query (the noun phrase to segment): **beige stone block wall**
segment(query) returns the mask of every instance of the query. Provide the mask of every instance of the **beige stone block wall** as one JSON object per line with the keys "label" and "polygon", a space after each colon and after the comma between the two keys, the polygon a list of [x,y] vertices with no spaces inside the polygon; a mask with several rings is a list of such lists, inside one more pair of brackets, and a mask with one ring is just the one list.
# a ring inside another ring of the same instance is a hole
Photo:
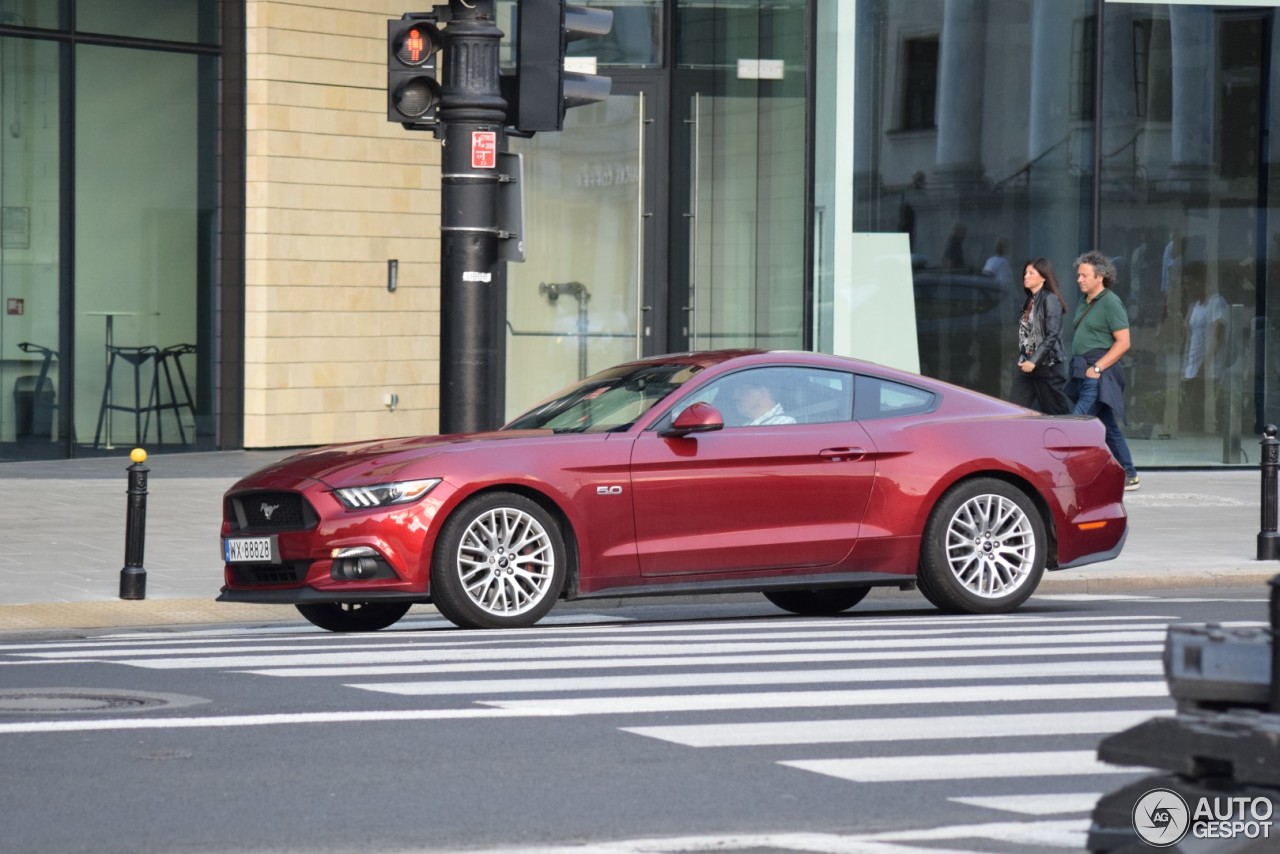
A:
{"label": "beige stone block wall", "polygon": [[[251,448],[303,446],[432,432],[438,428],[439,324],[439,142],[429,133],[411,132],[385,120],[385,21],[409,9],[401,0],[247,0],[247,132],[245,446]],[[398,289],[391,294],[386,287],[388,258],[399,260]],[[400,396],[395,412],[383,405],[386,394]]]}

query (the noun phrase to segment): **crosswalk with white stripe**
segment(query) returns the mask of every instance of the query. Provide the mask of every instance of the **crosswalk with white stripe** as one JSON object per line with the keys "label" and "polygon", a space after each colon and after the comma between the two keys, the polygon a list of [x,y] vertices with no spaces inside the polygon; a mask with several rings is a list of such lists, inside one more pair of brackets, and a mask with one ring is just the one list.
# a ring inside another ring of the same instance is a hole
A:
{"label": "crosswalk with white stripe", "polygon": [[[115,636],[81,641],[0,644],[0,668],[97,662],[155,670],[215,670],[273,679],[321,679],[345,686],[355,707],[347,711],[205,716],[0,720],[0,735],[124,729],[306,725],[355,721],[462,720],[612,716],[624,733],[693,749],[768,748],[776,766],[861,785],[951,782],[953,802],[1022,819],[888,834],[810,834],[767,836],[770,846],[785,836],[794,850],[899,851],[954,843],[984,849],[983,840],[1081,848],[1091,807],[1122,776],[1148,773],[1098,763],[1093,747],[1100,738],[1172,710],[1159,661],[1169,616],[1017,615],[994,617],[874,617],[628,625],[592,621],[505,632],[421,631],[439,627],[431,618],[373,636],[328,635],[307,630]],[[631,849],[623,842],[600,847],[611,852],[704,850],[704,837]],[[1023,778],[1046,790],[996,796],[981,783]],[[1086,736],[1088,748],[1044,750],[1045,736]],[[963,750],[970,739],[998,739],[999,751]],[[820,746],[828,756],[796,758],[798,746]],[[977,706],[994,702],[1000,711],[984,715]],[[1059,704],[1058,712],[1027,705],[1035,702]],[[419,708],[384,708],[385,704],[421,703]],[[755,709],[762,720],[740,720]],[[743,837],[763,846],[767,837]],[[642,719],[659,712],[663,723]]]}

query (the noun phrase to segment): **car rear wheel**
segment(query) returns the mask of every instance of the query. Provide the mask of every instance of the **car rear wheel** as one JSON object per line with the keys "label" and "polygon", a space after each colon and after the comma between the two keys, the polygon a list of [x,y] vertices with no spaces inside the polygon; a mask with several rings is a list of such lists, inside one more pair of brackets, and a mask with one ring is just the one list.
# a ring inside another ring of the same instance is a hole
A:
{"label": "car rear wheel", "polygon": [[411,606],[409,602],[358,602],[354,603],[321,603],[296,605],[297,610],[314,625],[332,632],[369,632],[381,630],[395,623],[407,613]]}
{"label": "car rear wheel", "polygon": [[826,589],[764,592],[765,598],[778,607],[791,613],[803,616],[828,616],[838,614],[854,607],[866,597],[870,588],[866,587],[851,587]]}
{"label": "car rear wheel", "polygon": [[462,628],[509,628],[533,625],[553,607],[562,590],[566,572],[564,538],[554,518],[536,502],[519,494],[499,492],[481,495],[463,504],[443,525],[432,563],[431,580],[432,600],[442,615]]}
{"label": "car rear wheel", "polygon": [[1045,523],[1030,498],[1019,489],[1003,481],[986,477],[960,483],[944,495],[932,512],[925,529],[919,573],[919,588],[928,600],[943,611],[954,613],[1000,613],[1014,610],[1034,592],[1044,572],[1047,541]]}

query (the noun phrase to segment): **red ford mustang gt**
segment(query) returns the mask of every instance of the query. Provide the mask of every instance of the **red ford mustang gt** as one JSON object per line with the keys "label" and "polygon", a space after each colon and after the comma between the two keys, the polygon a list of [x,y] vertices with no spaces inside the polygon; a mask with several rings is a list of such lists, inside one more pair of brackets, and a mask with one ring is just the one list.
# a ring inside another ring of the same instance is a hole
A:
{"label": "red ford mustang gt", "polygon": [[333,631],[375,631],[399,620],[413,603],[432,602],[452,623],[473,628],[529,626],[543,617],[558,599],[755,591],[796,615],[829,615],[854,607],[873,586],[917,587],[932,604],[947,612],[992,613],[1013,610],[1033,593],[1044,571],[1106,560],[1119,554],[1127,533],[1122,470],[1106,449],[1102,424],[1091,417],[1045,417],[969,390],[861,361],[800,352],[722,351],[651,357],[610,368],[573,385],[495,432],[411,437],[325,447],[292,456],[240,480],[225,494],[222,539],[226,567],[222,601],[294,604],[310,622]]}

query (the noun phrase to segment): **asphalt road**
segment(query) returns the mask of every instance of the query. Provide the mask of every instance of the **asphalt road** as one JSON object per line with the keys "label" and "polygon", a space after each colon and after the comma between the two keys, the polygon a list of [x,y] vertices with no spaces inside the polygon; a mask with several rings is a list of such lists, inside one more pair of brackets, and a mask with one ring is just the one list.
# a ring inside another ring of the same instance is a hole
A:
{"label": "asphalt road", "polygon": [[0,848],[7,852],[559,851],[596,852],[947,850],[997,852],[1080,850],[1096,798],[1150,772],[1099,765],[1092,754],[1103,736],[1171,709],[1159,663],[1165,628],[1171,622],[1263,623],[1267,589],[1145,589],[1138,595],[1037,597],[1016,613],[998,618],[944,617],[913,596],[880,591],[838,620],[782,616],[768,604],[699,602],[609,609],[565,608],[535,628],[506,632],[460,632],[434,616],[412,616],[388,631],[362,636],[324,634],[300,622],[0,635]]}

